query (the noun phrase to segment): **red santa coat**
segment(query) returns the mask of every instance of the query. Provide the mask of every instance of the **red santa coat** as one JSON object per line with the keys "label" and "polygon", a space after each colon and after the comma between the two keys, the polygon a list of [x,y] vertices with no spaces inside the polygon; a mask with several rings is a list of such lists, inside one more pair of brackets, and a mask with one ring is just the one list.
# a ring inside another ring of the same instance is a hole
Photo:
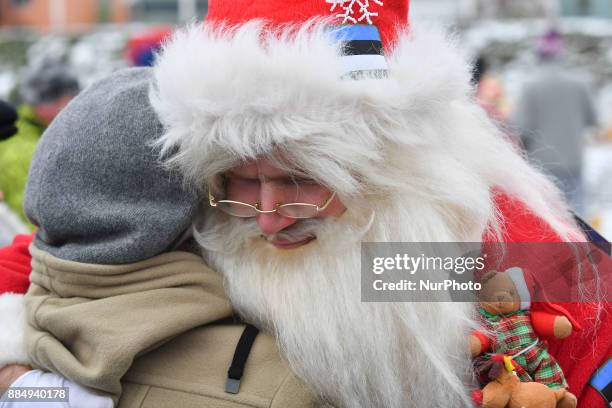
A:
{"label": "red santa coat", "polygon": [[[564,340],[549,340],[549,351],[558,361],[564,372],[571,391],[578,397],[578,408],[606,408],[607,404],[594,388],[588,385],[589,380],[595,371],[605,363],[612,355],[612,306],[608,303],[599,304],[580,302],[560,304],[583,329]],[[523,203],[504,194],[498,194],[496,200],[499,210],[502,215],[505,232],[504,242],[561,242],[560,238],[547,223],[529,211]],[[33,235],[21,235],[16,237],[12,245],[0,250],[0,293],[25,293],[29,284],[28,276],[31,270],[28,247],[33,239]],[[601,270],[612,270],[612,260],[606,259],[603,265],[599,265]],[[600,315],[600,321],[596,322],[593,317],[598,306],[602,306],[604,310]],[[538,304],[534,302],[533,310],[538,310]]]}

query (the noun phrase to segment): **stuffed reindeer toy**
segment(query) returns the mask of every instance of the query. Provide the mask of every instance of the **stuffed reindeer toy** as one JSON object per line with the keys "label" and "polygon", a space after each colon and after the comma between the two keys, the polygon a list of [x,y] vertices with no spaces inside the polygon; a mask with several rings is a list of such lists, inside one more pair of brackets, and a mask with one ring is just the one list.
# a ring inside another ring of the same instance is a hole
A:
{"label": "stuffed reindeer toy", "polygon": [[499,354],[494,356],[479,369],[486,373],[490,381],[482,390],[474,392],[473,399],[485,408],[558,408],[566,396],[567,391],[562,388],[554,390],[541,383],[535,382],[521,382],[515,371],[515,366],[509,356]]}

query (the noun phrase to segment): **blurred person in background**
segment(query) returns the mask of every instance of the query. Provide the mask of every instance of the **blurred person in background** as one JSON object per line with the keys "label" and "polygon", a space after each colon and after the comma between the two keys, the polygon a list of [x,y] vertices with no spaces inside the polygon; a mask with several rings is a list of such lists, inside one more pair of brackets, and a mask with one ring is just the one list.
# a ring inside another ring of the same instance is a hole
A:
{"label": "blurred person in background", "polygon": [[8,140],[0,141],[0,191],[3,191],[6,204],[26,222],[27,220],[23,211],[23,195],[31,159],[38,141],[45,129],[59,113],[79,91],[79,82],[66,63],[54,60],[47,59],[32,67],[26,72],[20,91],[24,104],[19,107],[16,126],[17,134]]}
{"label": "blurred person in background", "polygon": [[480,55],[477,59],[474,66],[472,82],[476,87],[476,97],[479,104],[488,114],[495,121],[502,124],[506,124],[510,116],[510,105],[506,96],[503,85],[499,79],[491,73],[489,63],[484,55]]}
{"label": "blurred person in background", "polygon": [[[14,235],[26,232],[26,228],[12,210],[8,207],[4,201],[4,193],[0,189],[0,247],[11,244]],[[16,121],[18,117],[16,109],[10,104],[4,101],[0,100],[0,141],[8,140],[17,133]]]}
{"label": "blurred person in background", "polygon": [[582,178],[584,135],[588,128],[595,126],[597,122],[595,108],[586,86],[580,81],[564,71],[561,65],[563,55],[564,43],[562,35],[557,30],[551,30],[538,40],[536,49],[541,66],[523,88],[522,94],[514,112],[513,123],[519,131],[525,148],[531,160],[555,178],[575,211],[580,215],[583,211],[583,195]]}

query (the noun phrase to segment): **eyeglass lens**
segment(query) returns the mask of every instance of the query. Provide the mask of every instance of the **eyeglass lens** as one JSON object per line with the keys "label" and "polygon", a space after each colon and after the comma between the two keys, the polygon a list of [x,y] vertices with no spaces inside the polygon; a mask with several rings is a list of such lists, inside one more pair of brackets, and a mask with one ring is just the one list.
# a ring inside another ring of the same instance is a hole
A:
{"label": "eyeglass lens", "polygon": [[310,218],[316,216],[318,212],[316,205],[302,204],[286,204],[288,205],[283,205],[278,208],[278,213],[283,216],[291,218]]}
{"label": "eyeglass lens", "polygon": [[230,215],[238,217],[255,217],[258,213],[255,208],[249,205],[240,203],[222,202],[217,202],[217,208]]}

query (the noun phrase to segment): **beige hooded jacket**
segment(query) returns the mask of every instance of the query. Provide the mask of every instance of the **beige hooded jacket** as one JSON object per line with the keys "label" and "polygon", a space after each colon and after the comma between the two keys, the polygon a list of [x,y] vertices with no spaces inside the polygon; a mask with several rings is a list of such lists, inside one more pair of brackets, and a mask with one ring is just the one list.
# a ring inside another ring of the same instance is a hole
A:
{"label": "beige hooded jacket", "polygon": [[221,276],[207,267],[199,256],[186,252],[171,252],[137,263],[114,266],[86,264],[58,259],[32,245],[30,249],[33,259],[32,284],[25,298],[27,320],[26,331],[27,351],[34,367],[59,373],[75,382],[110,394],[121,408],[128,407],[307,407],[314,406],[313,398],[301,382],[295,377],[279,354],[274,340],[269,334],[259,333],[247,361],[239,393],[234,395],[224,392],[227,373],[244,326],[233,317],[231,306],[224,293]]}

